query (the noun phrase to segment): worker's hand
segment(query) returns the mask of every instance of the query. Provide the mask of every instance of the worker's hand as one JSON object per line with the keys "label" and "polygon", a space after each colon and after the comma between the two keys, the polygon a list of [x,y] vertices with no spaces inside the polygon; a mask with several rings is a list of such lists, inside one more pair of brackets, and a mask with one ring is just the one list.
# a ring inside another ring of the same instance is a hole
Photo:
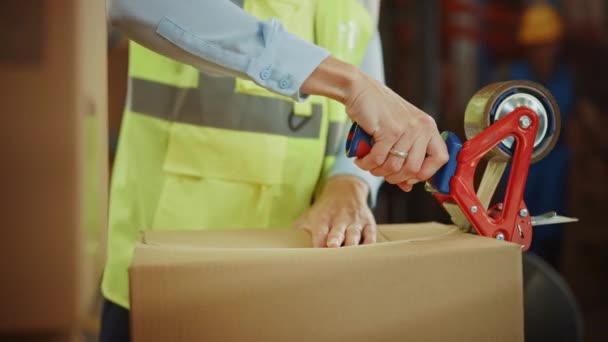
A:
{"label": "worker's hand", "polygon": [[405,191],[410,191],[414,183],[429,179],[448,159],[448,155],[445,143],[441,137],[433,118],[403,99],[379,82],[362,75],[362,79],[354,83],[351,91],[345,101],[346,110],[354,121],[373,137],[374,144],[369,154],[363,158],[355,160],[355,164],[364,170],[370,171],[373,175],[384,177],[386,181],[392,184],[397,184]]}
{"label": "worker's hand", "polygon": [[365,182],[354,176],[335,176],[329,179],[322,193],[311,208],[298,219],[294,225],[295,228],[307,230],[311,234],[314,247],[335,247],[374,243],[376,239],[376,225],[374,217],[367,204],[368,186]]}
{"label": "worker's hand", "polygon": [[404,191],[410,191],[413,184],[429,179],[448,159],[447,147],[440,135],[433,118],[406,101],[383,84],[365,74],[357,68],[330,57],[323,62],[319,66],[304,83],[301,90],[306,93],[328,96],[343,103],[349,116],[374,138],[374,145],[368,155],[356,161],[357,166],[375,175],[384,177],[387,182],[399,185]]}

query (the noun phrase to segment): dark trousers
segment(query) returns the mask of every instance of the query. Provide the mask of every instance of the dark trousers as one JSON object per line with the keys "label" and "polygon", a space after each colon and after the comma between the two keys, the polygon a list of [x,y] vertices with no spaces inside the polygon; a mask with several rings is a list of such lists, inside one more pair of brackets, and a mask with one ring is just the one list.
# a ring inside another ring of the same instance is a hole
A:
{"label": "dark trousers", "polygon": [[104,300],[101,322],[101,328],[99,342],[130,342],[130,328],[129,311],[126,309],[105,299]]}

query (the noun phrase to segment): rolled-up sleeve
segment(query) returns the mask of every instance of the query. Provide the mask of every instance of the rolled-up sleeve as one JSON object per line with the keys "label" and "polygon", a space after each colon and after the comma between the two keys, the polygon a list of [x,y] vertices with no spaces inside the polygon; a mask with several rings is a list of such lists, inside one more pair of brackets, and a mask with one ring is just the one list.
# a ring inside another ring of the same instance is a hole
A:
{"label": "rolled-up sleeve", "polygon": [[227,0],[109,0],[108,5],[108,14],[112,25],[126,34],[129,38],[154,51],[181,62],[189,64],[204,72],[215,74],[235,76],[252,80],[268,90],[300,100],[307,96],[299,91],[302,84],[323,60],[330,55],[327,50],[303,40],[284,30],[280,22],[275,17],[267,21],[261,21]]}

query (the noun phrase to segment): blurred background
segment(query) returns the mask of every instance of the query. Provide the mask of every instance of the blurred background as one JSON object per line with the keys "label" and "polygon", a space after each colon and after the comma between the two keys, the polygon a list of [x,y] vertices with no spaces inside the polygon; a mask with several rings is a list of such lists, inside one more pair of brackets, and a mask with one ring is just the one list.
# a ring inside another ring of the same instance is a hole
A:
{"label": "blurred background", "polygon": [[[557,10],[563,27],[561,37],[554,39],[551,16],[539,10],[537,13],[525,13],[528,6],[542,2],[520,0],[383,1],[381,21],[387,84],[410,101],[436,117],[440,130],[454,131],[463,138],[463,115],[467,102],[476,90],[489,83],[508,79],[530,79],[545,85],[554,95],[562,113],[562,136],[552,155],[532,167],[550,179],[554,174],[557,179],[544,181],[545,184],[532,184],[534,193],[526,193],[526,201],[533,215],[553,209],[580,219],[580,222],[561,227],[548,226],[536,228],[534,243],[542,249],[534,250],[562,275],[578,301],[584,318],[585,341],[608,341],[605,323],[608,322],[608,229],[603,214],[608,202],[608,187],[604,177],[608,176],[608,136],[601,131],[608,125],[608,69],[603,64],[608,61],[608,2],[603,0],[562,0],[545,2]],[[411,195],[385,184],[376,211],[378,222],[448,220],[432,197],[419,187]],[[521,36],[523,29],[539,32],[538,43],[526,44]],[[530,177],[529,182],[544,183]]]}
{"label": "blurred background", "polygon": [[[580,222],[563,226],[543,226],[535,231],[535,252],[560,274],[572,290],[584,317],[585,341],[608,341],[608,333],[604,326],[608,320],[608,231],[603,213],[608,202],[608,184],[603,177],[608,177],[608,134],[603,134],[602,129],[608,126],[608,86],[608,69],[603,64],[608,58],[608,2],[601,0],[566,0],[541,2],[552,7],[542,6],[530,13],[529,6],[540,1],[504,0],[383,0],[381,12],[380,28],[384,49],[385,74],[388,85],[398,93],[436,118],[440,130],[451,130],[464,138],[463,117],[467,102],[478,89],[491,82],[513,79],[529,79],[543,84],[554,94],[562,112],[562,137],[551,155],[534,166],[525,200],[534,215],[553,209],[564,215],[578,217]],[[382,189],[375,213],[379,223],[433,221],[450,222],[448,218],[433,198],[420,185],[411,193],[407,194],[387,184]],[[110,166],[117,143],[127,84],[128,42],[119,33],[111,31],[108,44],[109,119]]]}

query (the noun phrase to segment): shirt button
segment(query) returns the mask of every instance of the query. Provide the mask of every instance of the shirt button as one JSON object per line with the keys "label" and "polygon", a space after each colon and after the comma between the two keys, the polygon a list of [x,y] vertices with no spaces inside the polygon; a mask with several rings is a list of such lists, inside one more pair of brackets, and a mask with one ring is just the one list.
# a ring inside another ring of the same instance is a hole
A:
{"label": "shirt button", "polygon": [[272,73],[271,66],[268,66],[263,69],[262,70],[259,75],[262,80],[266,80],[270,79]]}
{"label": "shirt button", "polygon": [[291,85],[292,83],[290,79],[288,78],[282,78],[279,83],[279,87],[282,89],[288,89]]}

